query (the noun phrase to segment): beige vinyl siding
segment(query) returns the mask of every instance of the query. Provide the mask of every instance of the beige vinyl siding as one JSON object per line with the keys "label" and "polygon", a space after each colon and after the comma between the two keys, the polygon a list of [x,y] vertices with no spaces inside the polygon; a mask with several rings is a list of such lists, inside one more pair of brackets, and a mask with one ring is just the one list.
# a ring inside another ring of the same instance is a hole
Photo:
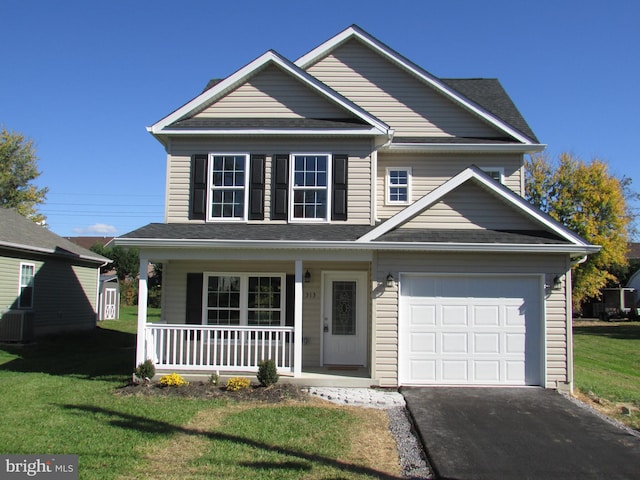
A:
{"label": "beige vinyl siding", "polygon": [[265,178],[265,222],[269,222],[271,202],[272,161],[274,153],[318,153],[345,154],[349,155],[348,166],[348,223],[361,224],[370,224],[372,215],[371,210],[371,185],[372,181],[371,156],[371,140],[367,138],[339,139],[313,139],[283,138],[275,140],[245,139],[236,139],[228,137],[214,140],[182,139],[172,142],[172,150],[168,157],[165,222],[170,223],[202,223],[202,221],[189,221],[189,199],[191,158],[194,153],[239,152],[266,155]]}
{"label": "beige vinyl siding", "polygon": [[415,202],[470,166],[475,165],[480,168],[504,168],[504,179],[503,184],[517,194],[522,196],[523,160],[521,155],[513,154],[509,155],[461,154],[444,155],[414,154],[378,154],[377,188],[377,215],[379,219],[386,219],[404,209],[407,205],[389,205],[385,203],[386,174],[387,168],[410,167],[412,172],[411,181],[411,201]]}
{"label": "beige vinyl siding", "polygon": [[74,265],[65,260],[52,257],[43,257],[39,255],[26,257],[6,256],[0,257],[0,312],[9,308],[17,308],[20,262],[34,264],[35,268],[33,299],[33,309],[36,335],[41,335],[58,332],[93,328],[96,324],[98,276],[97,266]]}
{"label": "beige vinyl siding", "polygon": [[475,182],[469,181],[447,195],[439,202],[429,207],[423,212],[404,224],[400,228],[460,229],[468,228],[487,229],[530,230],[541,229],[540,225],[524,217],[521,212],[509,206],[505,202],[479,186]]}
{"label": "beige vinyl siding", "polygon": [[[374,342],[375,355],[374,374],[383,386],[397,386],[397,376],[398,356],[397,347],[398,331],[398,284],[391,288],[384,286],[386,277],[390,272],[397,281],[402,273],[471,273],[522,274],[544,274],[548,280],[568,270],[568,258],[562,255],[475,254],[469,253],[379,253],[377,257],[377,267],[374,275],[372,288],[379,293],[374,297],[376,316],[376,328]],[[567,358],[564,346],[567,340],[565,288],[545,292],[545,304],[543,309],[545,334],[546,386],[553,389],[557,382],[567,382]]]}
{"label": "beige vinyl siding", "polygon": [[351,39],[307,69],[314,76],[396,130],[396,136],[448,136],[493,137],[504,134],[489,126],[485,122],[453,102],[416,77],[384,58],[356,39]]}
{"label": "beige vinyl siding", "polygon": [[[186,315],[186,279],[188,273],[211,272],[245,272],[294,275],[295,262],[278,262],[274,261],[256,262],[231,261],[200,262],[190,261],[168,261],[163,264],[163,298],[162,321],[168,323],[184,324]],[[356,271],[369,270],[369,264],[358,262],[303,262],[303,272],[309,270],[311,274],[311,282],[303,284],[303,336],[305,340],[303,347],[303,367],[320,367],[321,349],[322,321],[321,317],[322,301],[321,295],[322,271],[327,270],[337,271],[342,270]],[[368,319],[372,318],[369,311]]]}
{"label": "beige vinyl siding", "polygon": [[235,118],[279,118],[279,117],[348,119],[354,116],[337,106],[282,70],[278,66],[271,65],[258,72],[246,82],[199,113],[194,117]]}

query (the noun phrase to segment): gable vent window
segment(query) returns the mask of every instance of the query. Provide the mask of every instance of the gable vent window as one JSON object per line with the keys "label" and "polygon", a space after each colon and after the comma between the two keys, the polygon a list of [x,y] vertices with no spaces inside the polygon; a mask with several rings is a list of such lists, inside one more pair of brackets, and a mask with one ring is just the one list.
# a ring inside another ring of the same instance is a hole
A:
{"label": "gable vent window", "polygon": [[292,205],[291,212],[292,220],[327,220],[327,213],[329,209],[328,201],[329,197],[328,186],[328,180],[330,176],[330,156],[326,154],[294,154],[293,159],[292,178]]}
{"label": "gable vent window", "polygon": [[246,220],[247,188],[247,176],[246,172],[248,161],[248,155],[244,154],[221,155],[213,154],[210,159],[211,171],[210,177],[211,181],[210,190],[211,194],[210,209],[210,215],[211,219]]}
{"label": "gable vent window", "polygon": [[498,182],[500,183],[504,183],[504,169],[499,167],[482,167],[481,169],[493,179]]}
{"label": "gable vent window", "polygon": [[411,168],[405,167],[399,168],[387,168],[386,173],[386,204],[408,204],[411,200]]}

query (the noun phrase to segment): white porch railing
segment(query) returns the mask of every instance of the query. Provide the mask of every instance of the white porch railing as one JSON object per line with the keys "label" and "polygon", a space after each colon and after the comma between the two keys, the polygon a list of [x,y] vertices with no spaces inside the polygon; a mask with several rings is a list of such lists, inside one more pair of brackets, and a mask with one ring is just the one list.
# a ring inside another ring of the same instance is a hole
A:
{"label": "white porch railing", "polygon": [[205,325],[161,324],[146,323],[145,328],[145,350],[146,358],[151,358],[159,369],[183,370],[256,372],[260,361],[272,359],[280,373],[293,372],[294,352],[294,327],[257,327],[241,326],[225,327]]}

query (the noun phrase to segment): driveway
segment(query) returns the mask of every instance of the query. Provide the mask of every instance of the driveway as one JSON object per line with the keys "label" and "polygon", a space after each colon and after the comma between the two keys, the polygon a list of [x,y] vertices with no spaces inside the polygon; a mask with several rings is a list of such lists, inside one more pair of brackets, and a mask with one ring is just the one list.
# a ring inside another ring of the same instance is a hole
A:
{"label": "driveway", "polygon": [[589,410],[576,404],[554,391],[540,388],[405,388],[402,391],[437,478],[461,480],[551,479],[640,479],[640,438],[608,422]]}

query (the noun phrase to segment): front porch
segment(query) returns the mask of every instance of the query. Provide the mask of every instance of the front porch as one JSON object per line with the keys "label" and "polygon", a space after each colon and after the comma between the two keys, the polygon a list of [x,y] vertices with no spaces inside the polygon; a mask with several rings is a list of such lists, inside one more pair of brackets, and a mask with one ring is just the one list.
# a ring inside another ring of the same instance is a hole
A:
{"label": "front porch", "polygon": [[273,359],[282,382],[305,386],[357,387],[366,388],[379,385],[378,381],[372,379],[368,368],[351,366],[331,366],[306,368],[296,375],[293,362],[295,346],[293,327],[262,328],[246,327],[224,327],[205,325],[199,326],[146,323],[145,328],[145,355],[153,361],[159,374],[179,372],[187,379],[205,381],[211,373],[217,373],[222,383],[228,377],[240,374],[257,374],[258,363],[264,359]]}

